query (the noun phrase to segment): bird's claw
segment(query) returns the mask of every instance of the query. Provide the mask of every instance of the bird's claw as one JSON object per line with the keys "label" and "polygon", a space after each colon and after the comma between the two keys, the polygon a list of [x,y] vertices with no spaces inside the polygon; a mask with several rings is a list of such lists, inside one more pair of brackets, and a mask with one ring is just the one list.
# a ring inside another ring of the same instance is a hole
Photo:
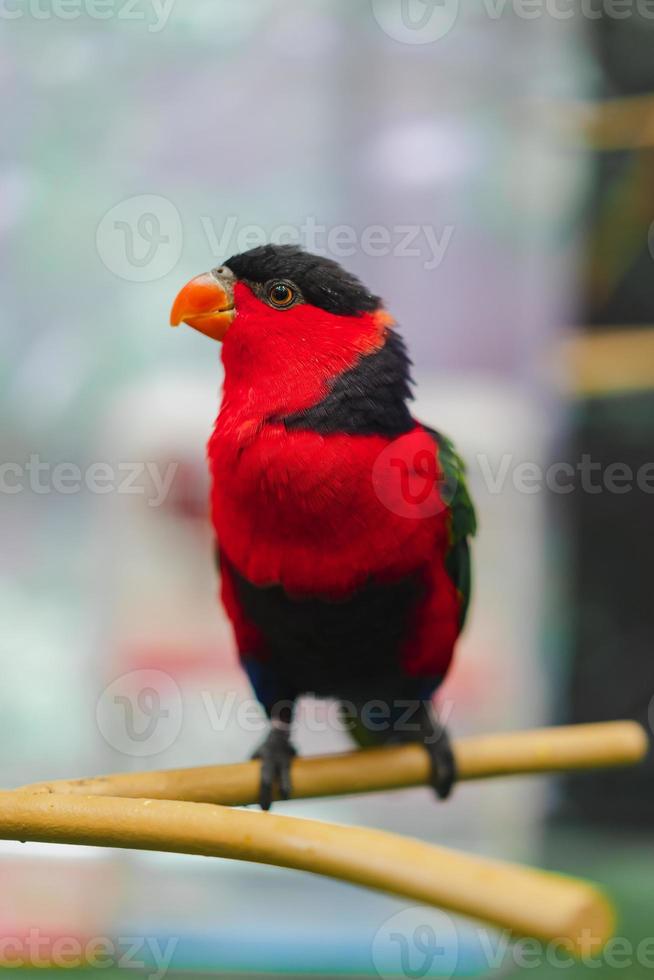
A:
{"label": "bird's claw", "polygon": [[278,788],[280,798],[285,800],[290,798],[292,789],[291,776],[291,764],[296,752],[290,740],[290,731],[285,727],[273,726],[265,740],[256,751],[252,758],[261,760],[260,792],[259,800],[262,810],[267,811],[271,806],[275,789]]}
{"label": "bird's claw", "polygon": [[430,758],[431,766],[431,773],[430,784],[434,789],[438,797],[442,800],[447,799],[457,778],[457,771],[456,762],[448,734],[444,728],[434,721],[433,730],[429,735],[425,735],[424,744]]}

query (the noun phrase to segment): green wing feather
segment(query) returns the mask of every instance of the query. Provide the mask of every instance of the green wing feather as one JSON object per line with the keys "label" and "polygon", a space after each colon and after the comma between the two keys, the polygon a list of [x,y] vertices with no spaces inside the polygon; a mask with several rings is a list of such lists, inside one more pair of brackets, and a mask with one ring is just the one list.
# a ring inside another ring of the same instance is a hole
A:
{"label": "green wing feather", "polygon": [[465,465],[449,439],[438,431],[424,426],[436,442],[439,450],[439,458],[443,471],[443,485],[442,494],[450,509],[450,544],[446,557],[446,568],[462,599],[460,619],[460,627],[464,625],[470,601],[472,581],[469,539],[475,535],[477,528],[476,513],[467,486]]}

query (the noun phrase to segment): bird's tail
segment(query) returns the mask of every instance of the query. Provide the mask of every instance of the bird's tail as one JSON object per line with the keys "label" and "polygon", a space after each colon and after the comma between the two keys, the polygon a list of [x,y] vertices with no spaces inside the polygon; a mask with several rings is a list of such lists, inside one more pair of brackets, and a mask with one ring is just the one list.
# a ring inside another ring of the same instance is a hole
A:
{"label": "bird's tail", "polygon": [[381,698],[374,698],[363,703],[341,702],[341,719],[350,736],[359,747],[366,748],[420,741],[424,739],[426,720],[434,717],[432,702],[433,693],[440,682],[440,678],[435,682],[431,679],[428,684],[421,685],[412,696],[391,699]]}

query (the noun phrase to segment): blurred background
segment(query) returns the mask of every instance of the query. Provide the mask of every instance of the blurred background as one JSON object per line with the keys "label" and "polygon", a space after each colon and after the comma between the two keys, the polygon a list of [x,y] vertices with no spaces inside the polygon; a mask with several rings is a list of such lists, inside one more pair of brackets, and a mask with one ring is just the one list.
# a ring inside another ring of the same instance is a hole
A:
{"label": "blurred background", "polygon": [[[0,160],[2,326],[0,488],[2,506],[0,772],[4,788],[56,777],[243,760],[261,738],[261,724],[236,661],[231,632],[217,603],[203,449],[218,407],[221,367],[217,347],[196,332],[167,330],[170,302],[186,279],[263,240],[293,241],[339,260],[383,296],[402,327],[415,363],[418,415],[452,436],[466,459],[480,517],[473,612],[442,696],[454,734],[623,717],[652,720],[652,528],[654,387],[654,11],[645,0],[442,0],[249,0],[7,0],[0,12],[3,142]],[[0,843],[0,947],[7,969],[36,968],[70,965],[56,941],[73,939],[73,950],[102,939],[104,976],[135,968],[144,975],[502,976],[521,971],[508,949],[490,963],[476,927],[349,886],[276,869],[185,857]],[[279,812],[379,827],[474,851],[584,875],[605,883],[620,908],[619,935],[633,946],[629,977],[650,975],[638,944],[654,935],[652,904],[654,790],[651,764],[630,772],[462,785],[448,806],[436,806],[429,791],[279,805]],[[390,934],[426,921],[447,934],[447,956],[424,972],[406,972]],[[298,743],[302,752],[334,751],[348,746],[328,706],[303,708]],[[566,970],[600,977],[625,966],[624,957]],[[561,965],[541,958],[531,976],[557,976]],[[95,977],[99,956],[76,973]]]}

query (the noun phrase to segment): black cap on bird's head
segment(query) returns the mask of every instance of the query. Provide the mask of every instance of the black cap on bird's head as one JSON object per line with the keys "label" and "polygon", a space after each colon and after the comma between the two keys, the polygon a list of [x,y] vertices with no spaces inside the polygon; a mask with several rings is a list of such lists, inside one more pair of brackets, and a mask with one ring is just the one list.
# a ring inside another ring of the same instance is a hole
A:
{"label": "black cap on bird's head", "polygon": [[355,316],[374,312],[382,306],[380,298],[374,295],[354,276],[332,259],[308,253],[296,245],[266,244],[230,257],[223,265],[190,281],[177,296],[171,314],[172,326],[184,322],[221,341],[236,313],[234,291],[236,283],[242,283],[268,306],[278,310],[287,310],[303,303],[338,316]]}
{"label": "black cap on bird's head", "polygon": [[371,294],[355,276],[345,270],[334,260],[309,253],[296,245],[283,245],[267,244],[231,257],[224,263],[239,279],[255,287],[261,287],[271,280],[287,280],[297,288],[301,297],[305,302],[334,314],[349,316],[376,310],[381,304],[380,298]]}

